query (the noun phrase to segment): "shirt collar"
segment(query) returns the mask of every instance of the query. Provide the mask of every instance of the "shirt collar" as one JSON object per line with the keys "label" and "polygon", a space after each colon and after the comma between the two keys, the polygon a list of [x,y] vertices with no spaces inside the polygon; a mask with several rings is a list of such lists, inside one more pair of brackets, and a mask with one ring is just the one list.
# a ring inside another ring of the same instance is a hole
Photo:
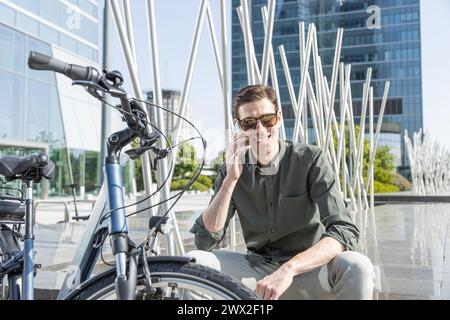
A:
{"label": "shirt collar", "polygon": [[257,161],[252,152],[248,149],[246,156],[246,161],[253,177],[257,170],[261,175],[275,175],[278,171],[281,161],[286,151],[286,143],[283,139],[279,139],[279,150],[275,157],[271,162],[269,166],[261,167],[257,164]]}

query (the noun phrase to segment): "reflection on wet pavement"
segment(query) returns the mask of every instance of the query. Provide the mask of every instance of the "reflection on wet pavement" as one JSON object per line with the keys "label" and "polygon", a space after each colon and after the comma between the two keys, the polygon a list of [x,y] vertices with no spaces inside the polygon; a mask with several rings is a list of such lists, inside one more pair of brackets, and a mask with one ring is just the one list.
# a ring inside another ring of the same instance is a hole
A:
{"label": "reflection on wet pavement", "polygon": [[400,205],[383,205],[375,208],[375,215],[370,212],[360,215],[356,220],[361,231],[361,237],[360,250],[372,260],[377,274],[377,291],[376,296],[380,299],[449,299],[450,263],[447,257],[450,253],[449,245],[449,232],[450,204],[402,204]]}

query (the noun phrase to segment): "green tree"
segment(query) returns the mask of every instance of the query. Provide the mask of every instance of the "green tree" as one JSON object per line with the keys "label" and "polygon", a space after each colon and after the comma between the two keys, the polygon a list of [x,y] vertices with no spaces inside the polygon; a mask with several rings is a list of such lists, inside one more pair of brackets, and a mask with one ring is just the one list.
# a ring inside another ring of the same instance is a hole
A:
{"label": "green tree", "polygon": [[[172,190],[179,190],[185,187],[198,169],[201,163],[196,156],[196,150],[190,143],[185,143],[180,146],[178,153],[178,159],[174,169],[174,178],[171,186]],[[212,187],[213,183],[212,179],[207,176],[203,175],[199,175],[196,180],[190,187],[189,190],[206,191]]]}
{"label": "green tree", "polygon": [[[187,143],[183,143],[178,150],[178,157],[175,165],[173,169],[173,179],[171,185],[171,190],[180,190],[185,187],[198,169],[200,162],[196,157],[196,152],[194,147]],[[194,183],[190,186],[189,190],[206,191],[212,187],[213,181],[209,176],[199,175]],[[141,157],[135,160],[135,171],[137,188],[140,191],[144,189],[143,183]],[[155,171],[152,169],[152,178],[154,182],[156,182]],[[133,142],[133,147],[137,147],[137,143]]]}
{"label": "green tree", "polygon": [[181,178],[192,177],[199,164],[196,158],[196,151],[194,147],[188,143],[184,143],[179,147],[178,154],[177,162],[174,169],[174,178]]}
{"label": "green tree", "polygon": [[[394,162],[395,158],[388,146],[384,146],[380,147],[377,147],[374,160],[374,190],[376,193],[383,192],[393,192],[400,191],[400,188],[394,183],[398,180],[395,177],[395,166]],[[363,147],[363,173],[364,181],[366,179],[370,165],[370,144],[368,140],[364,138]],[[349,132],[347,124],[344,129],[346,145],[345,148],[347,159],[349,154]],[[359,137],[360,127],[355,124],[355,134],[356,140]],[[338,147],[338,146],[336,137],[332,137],[334,138],[336,152]],[[358,140],[355,141],[356,145],[358,149]]]}
{"label": "green tree", "polygon": [[212,160],[211,165],[211,170],[215,172],[214,180],[215,180],[218,174],[220,169],[224,163],[225,161],[224,162],[225,151],[223,150],[222,152],[221,150],[214,160]]}

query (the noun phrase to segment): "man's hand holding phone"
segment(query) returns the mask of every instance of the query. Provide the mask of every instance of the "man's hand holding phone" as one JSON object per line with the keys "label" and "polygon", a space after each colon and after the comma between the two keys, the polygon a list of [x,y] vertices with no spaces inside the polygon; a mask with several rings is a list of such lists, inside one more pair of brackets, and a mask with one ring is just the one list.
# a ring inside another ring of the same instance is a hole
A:
{"label": "man's hand holding phone", "polygon": [[225,154],[225,160],[227,168],[227,177],[233,181],[237,181],[242,173],[243,165],[245,158],[245,152],[250,149],[249,141],[247,136],[245,135],[243,131],[236,132],[236,126],[235,126],[233,135],[232,140],[229,145]]}

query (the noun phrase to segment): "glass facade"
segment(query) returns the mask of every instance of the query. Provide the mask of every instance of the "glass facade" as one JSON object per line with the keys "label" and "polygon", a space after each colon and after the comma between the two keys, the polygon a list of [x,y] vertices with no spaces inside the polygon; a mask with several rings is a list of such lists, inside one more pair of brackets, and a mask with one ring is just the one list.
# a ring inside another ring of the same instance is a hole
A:
{"label": "glass facade", "polygon": [[94,64],[98,61],[97,1],[83,0],[60,1],[54,0],[18,0],[14,1],[0,0],[0,76],[2,103],[0,107],[0,156],[9,155],[24,155],[38,151],[45,151],[56,164],[56,176],[47,186],[39,184],[36,189],[37,196],[67,195],[67,185],[71,184],[68,156],[69,157],[74,183],[84,186],[84,191],[95,193],[99,179],[99,152],[95,151],[67,148],[63,119],[61,112],[61,101],[55,73],[51,72],[30,70],[27,66],[28,54],[30,50],[36,51],[52,56],[52,45],[59,46],[72,54],[86,58]]}
{"label": "glass facade", "polygon": [[98,45],[99,41],[98,28],[98,13],[96,1],[86,0],[32,0],[0,0],[0,22],[13,28],[52,44],[57,45],[92,61],[98,62]]}
{"label": "glass facade", "polygon": [[[356,115],[361,114],[361,103],[362,89],[368,67],[372,67],[372,85],[374,89],[374,108],[376,121],[382,99],[385,81],[390,80],[391,84],[383,122],[399,124],[402,134],[406,129],[410,135],[423,126],[421,68],[420,8],[418,0],[293,0],[279,0],[276,7],[273,42],[282,105],[288,137],[292,136],[293,114],[278,48],[280,44],[284,46],[291,72],[294,87],[298,88],[300,84],[299,53],[299,21],[305,21],[306,35],[308,23],[313,22],[317,28],[319,51],[325,75],[330,80],[334,55],[337,28],[344,28],[343,44],[341,54],[341,61],[352,64],[351,83],[355,121],[360,123]],[[232,25],[232,87],[234,93],[247,82],[244,42],[236,10],[241,0],[233,0]],[[264,38],[260,7],[267,5],[267,0],[252,0],[251,5],[251,17],[255,48],[259,65],[261,64]],[[400,173],[407,174],[407,157],[402,141],[396,147],[395,153],[401,148]],[[386,142],[382,134],[379,145],[392,145],[393,141],[388,137]],[[379,9],[379,16],[373,17],[373,11],[367,10],[372,5]],[[370,24],[376,20],[380,28],[375,28]],[[339,89],[335,98],[339,100]],[[337,106],[336,115],[340,114]]]}

